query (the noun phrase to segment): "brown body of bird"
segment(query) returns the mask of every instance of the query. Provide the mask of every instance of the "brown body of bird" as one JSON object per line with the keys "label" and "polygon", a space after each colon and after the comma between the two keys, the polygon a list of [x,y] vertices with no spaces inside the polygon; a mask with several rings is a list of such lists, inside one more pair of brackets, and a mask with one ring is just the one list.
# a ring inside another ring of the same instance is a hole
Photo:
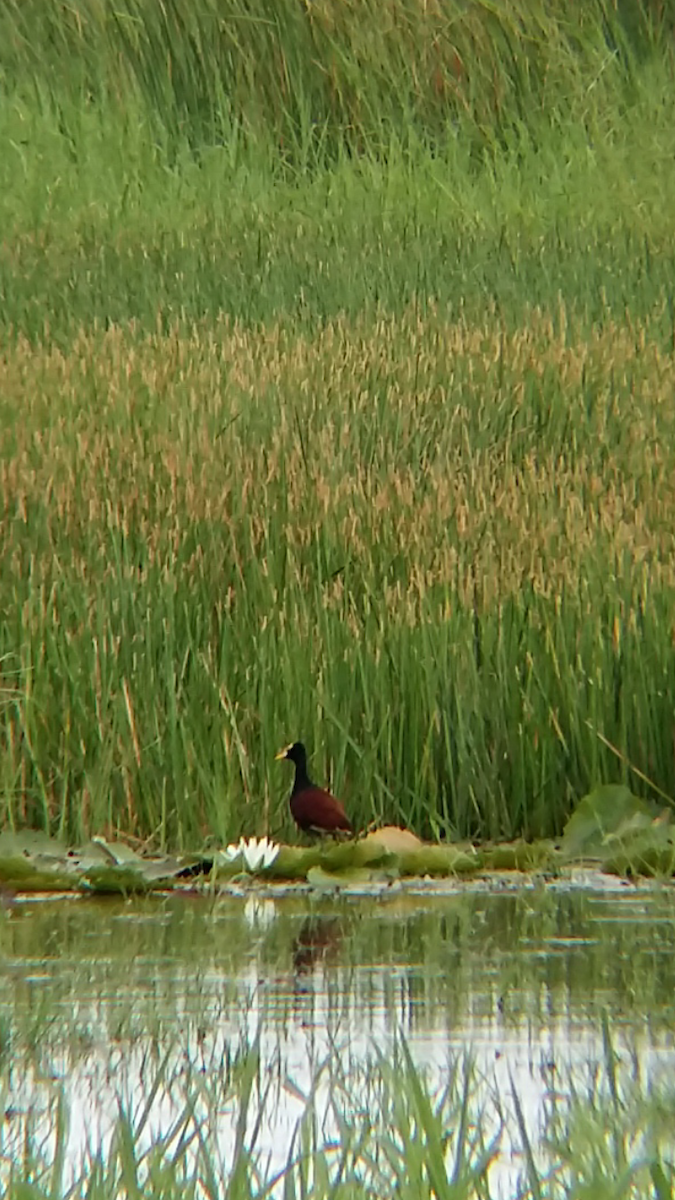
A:
{"label": "brown body of bird", "polygon": [[290,810],[296,824],[300,830],[307,833],[326,834],[352,833],[353,829],[341,802],[327,791],[314,784],[309,777],[307,770],[307,754],[303,743],[296,742],[288,746],[277,755],[276,759],[288,759],[295,764],[295,778],[290,800]]}

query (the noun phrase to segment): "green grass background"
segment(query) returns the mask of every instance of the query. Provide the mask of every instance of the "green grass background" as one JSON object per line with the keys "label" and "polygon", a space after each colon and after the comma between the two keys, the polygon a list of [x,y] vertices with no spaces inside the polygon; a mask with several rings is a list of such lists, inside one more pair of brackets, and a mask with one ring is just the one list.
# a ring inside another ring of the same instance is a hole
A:
{"label": "green grass background", "polygon": [[672,431],[675,125],[672,4],[248,3],[15,0],[0,12],[0,411],[0,814],[5,825],[38,824],[73,839],[117,828],[177,846],[269,829],[288,836],[287,778],[271,759],[281,743],[302,735],[319,779],[332,779],[358,825],[396,819],[427,835],[534,836],[558,832],[577,798],[599,781],[621,778],[674,796]]}

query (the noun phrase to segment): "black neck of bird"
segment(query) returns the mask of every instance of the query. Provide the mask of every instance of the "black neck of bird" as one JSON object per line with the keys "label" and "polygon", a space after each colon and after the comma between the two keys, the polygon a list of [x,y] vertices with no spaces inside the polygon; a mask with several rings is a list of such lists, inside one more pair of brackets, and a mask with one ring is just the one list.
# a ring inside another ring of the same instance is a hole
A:
{"label": "black neck of bird", "polygon": [[308,774],[306,760],[295,763],[295,777],[292,795],[308,787],[312,786],[312,782]]}

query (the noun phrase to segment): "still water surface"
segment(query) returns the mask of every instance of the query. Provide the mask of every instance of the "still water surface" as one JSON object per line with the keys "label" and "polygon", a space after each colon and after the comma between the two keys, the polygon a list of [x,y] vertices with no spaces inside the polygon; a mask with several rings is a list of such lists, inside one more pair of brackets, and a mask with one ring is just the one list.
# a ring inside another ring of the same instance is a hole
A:
{"label": "still water surface", "polygon": [[[148,1101],[147,1137],[167,1131],[185,1099],[180,1080],[232,1080],[245,1047],[260,1047],[255,1097],[264,1116],[256,1133],[256,1149],[265,1178],[284,1165],[314,1079],[317,1109],[327,1108],[334,1088],[353,1089],[355,1112],[370,1064],[391,1054],[402,1034],[431,1088],[442,1087],[453,1064],[471,1058],[487,1104],[495,1102],[506,1122],[492,1186],[508,1196],[523,1166],[510,1096],[517,1091],[533,1145],[540,1144],[549,1111],[575,1074],[581,1084],[603,1059],[603,1031],[609,1019],[614,1050],[647,1085],[675,1067],[675,892],[665,887],[636,888],[616,882],[605,888],[456,886],[439,894],[397,891],[382,897],[310,898],[305,894],[176,895],[139,901],[65,899],[14,903],[0,914],[0,1081],[6,1114],[0,1150],[6,1161],[19,1154],[27,1127],[49,1139],[56,1093],[64,1094],[70,1113],[68,1154],[73,1169],[108,1136],[121,1104],[136,1116]],[[218,1144],[225,1163],[236,1137],[236,1106],[225,1092],[209,1118],[218,1125]],[[160,1064],[166,1084],[150,1096]]]}

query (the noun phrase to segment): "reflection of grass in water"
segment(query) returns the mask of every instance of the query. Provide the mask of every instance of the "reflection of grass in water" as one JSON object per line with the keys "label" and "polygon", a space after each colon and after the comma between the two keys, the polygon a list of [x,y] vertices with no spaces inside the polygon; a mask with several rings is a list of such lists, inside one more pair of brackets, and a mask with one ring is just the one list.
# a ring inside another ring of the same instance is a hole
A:
{"label": "reflection of grass in water", "polygon": [[[667,1028],[675,979],[674,899],[667,889],[652,894],[628,889],[621,895],[561,893],[529,886],[514,894],[460,893],[444,898],[399,894],[370,900],[294,897],[257,903],[258,892],[246,898],[216,897],[23,905],[0,921],[0,960],[14,964],[0,975],[0,1009],[13,1047],[35,1046],[42,1055],[56,1045],[84,1046],[88,1038],[118,1045],[123,1051],[141,1038],[169,1039],[177,1021],[186,1029],[239,1029],[243,1013],[255,1002],[272,1025],[287,1034],[296,1019],[294,965],[310,966],[313,956],[331,965],[324,982],[338,1008],[345,1003],[349,1027],[363,1023],[372,1008],[386,1013],[388,1023],[430,1034],[437,1027],[440,1013],[459,1029],[466,1023],[479,996],[479,1014],[486,1020],[497,1012],[507,1033],[525,1025],[565,1027],[574,1011],[597,1012],[598,997],[611,993],[621,1014],[632,1020],[649,1010],[654,1031]],[[259,988],[259,979],[274,981],[272,988]]]}
{"label": "reflection of grass in water", "polygon": [[[413,1062],[404,1039],[399,1036],[389,1057],[380,1056],[367,1068],[354,1069],[336,1049],[314,1073],[309,1090],[303,1094],[291,1079],[275,1081],[274,1074],[262,1069],[257,1045],[203,1070],[187,1066],[181,1055],[147,1059],[143,1067],[143,1097],[130,1101],[122,1094],[105,1145],[88,1147],[73,1174],[67,1151],[68,1115],[57,1085],[41,1110],[10,1113],[4,1145],[3,1182],[9,1181],[8,1197],[68,1197],[171,1196],[253,1197],[284,1187],[284,1196],[327,1197],[469,1198],[505,1194],[497,1189],[507,1181],[509,1196],[591,1197],[595,1200],[671,1195],[675,1098],[671,1090],[639,1084],[628,1069],[619,1071],[610,1037],[606,1035],[604,1064],[559,1081],[541,1136],[527,1127],[521,1095],[487,1092],[468,1054],[448,1059],[441,1086],[432,1088]],[[267,1122],[287,1091],[304,1108],[285,1149],[282,1169],[270,1165],[260,1143]],[[153,1127],[153,1108],[158,1103],[173,1114],[161,1135]],[[226,1147],[217,1123],[225,1111],[231,1114],[233,1134]]]}
{"label": "reflection of grass in water", "polygon": [[[578,1013],[593,1026],[598,994],[610,995],[623,1021],[640,1022],[647,1011],[656,1036],[668,1026],[674,960],[665,943],[673,927],[671,898],[630,894],[619,901],[526,890],[515,897],[458,896],[441,904],[401,896],[388,905],[314,904],[291,899],[273,914],[271,923],[231,902],[51,905],[13,913],[0,924],[2,959],[13,964],[12,990],[2,995],[7,1053],[0,1063],[0,1099],[15,1112],[6,1128],[3,1152],[17,1161],[16,1183],[32,1174],[45,1193],[60,1196],[47,1133],[64,1147],[68,1129],[58,1103],[60,1081],[78,1080],[76,1093],[87,1098],[119,1094],[123,1116],[112,1102],[111,1135],[97,1167],[92,1156],[82,1166],[89,1180],[100,1170],[103,1200],[138,1173],[190,1190],[197,1175],[211,1176],[219,1198],[231,1176],[232,1160],[214,1132],[225,1113],[245,1132],[233,1196],[253,1194],[273,1173],[261,1153],[265,1128],[290,1097],[307,1109],[288,1155],[297,1196],[303,1183],[320,1200],[343,1162],[343,1195],[362,1196],[350,1178],[367,1179],[373,1200],[399,1187],[404,1197],[439,1195],[487,1196],[475,1176],[502,1122],[521,1141],[514,1097],[452,1051],[439,1088],[412,1066],[402,1041],[366,1067],[361,1056],[372,1012],[382,1012],[386,1028],[409,1030],[410,1041],[438,1036],[441,1059],[450,1029],[469,1040],[471,1030],[497,1022],[507,1042],[526,1030],[547,1030],[559,1054]],[[556,1163],[607,1187],[620,1151],[626,1157],[625,1180],[633,1175],[632,1161],[653,1138],[652,1159],[665,1172],[668,1096],[628,1087],[631,1060],[617,1064],[606,1033],[604,1070],[566,1077],[564,1066],[550,1076],[549,1156],[539,1148],[540,1129],[526,1127],[544,1195],[582,1195],[560,1182],[558,1193],[548,1191],[545,1176]],[[288,1038],[299,1029],[307,1039],[318,1021],[315,1081],[288,1079]],[[264,1023],[266,1042],[259,1056],[249,1053],[246,1025],[253,1009]],[[172,1103],[171,1131],[162,1143],[145,1108]],[[459,1191],[442,1191],[441,1152],[450,1178],[459,1162]],[[561,938],[585,938],[583,949],[560,948]],[[322,1117],[326,1094],[335,1138]],[[39,966],[41,981],[30,979],[45,953],[54,955]],[[328,1052],[323,1034],[326,1025],[335,1033]]]}

